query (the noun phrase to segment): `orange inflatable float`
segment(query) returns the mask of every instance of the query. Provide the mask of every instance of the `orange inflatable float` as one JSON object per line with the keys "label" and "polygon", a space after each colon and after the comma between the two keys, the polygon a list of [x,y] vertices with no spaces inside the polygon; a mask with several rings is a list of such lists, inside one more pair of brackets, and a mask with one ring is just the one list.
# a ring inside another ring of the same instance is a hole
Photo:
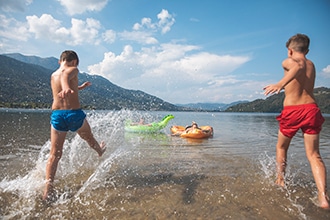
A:
{"label": "orange inflatable float", "polygon": [[171,127],[170,130],[173,136],[179,136],[185,138],[190,138],[199,139],[208,138],[213,136],[213,128],[210,126],[203,126],[197,127],[189,126],[186,128],[183,126],[175,125]]}

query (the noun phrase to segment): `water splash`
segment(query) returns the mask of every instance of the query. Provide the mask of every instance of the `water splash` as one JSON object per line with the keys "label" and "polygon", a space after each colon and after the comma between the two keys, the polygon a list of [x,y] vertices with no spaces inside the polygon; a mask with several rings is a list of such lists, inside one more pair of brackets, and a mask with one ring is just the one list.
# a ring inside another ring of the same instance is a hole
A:
{"label": "water splash", "polygon": [[[304,213],[304,206],[299,204],[300,194],[298,191],[299,188],[305,189],[306,187],[304,183],[298,180],[306,178],[299,178],[303,172],[298,167],[297,171],[290,166],[287,166],[286,171],[286,179],[285,186],[278,188],[281,192],[283,192],[286,198],[292,206],[292,208],[282,205],[283,209],[289,213],[298,213],[299,219],[307,219],[307,217]],[[264,154],[259,155],[259,160],[262,173],[263,172],[265,179],[270,185],[275,187],[276,171],[276,161],[275,157],[269,156],[266,151]]]}
{"label": "water splash", "polygon": [[[37,162],[35,167],[24,176],[19,176],[12,180],[5,179],[0,182],[0,191],[2,195],[7,195],[3,198],[4,203],[11,204],[4,218],[10,219],[22,216],[25,216],[32,211],[37,204],[37,200],[36,198],[40,197],[40,192],[45,184],[44,179],[44,170],[46,162],[39,158]],[[49,148],[50,143],[48,141],[41,149]]]}
{"label": "water splash", "polygon": [[75,195],[75,199],[76,199],[84,192],[89,188],[91,189],[95,189],[95,188],[104,186],[105,180],[112,165],[115,163],[116,159],[123,157],[129,154],[129,151],[123,151],[122,149],[118,149],[109,157],[99,165],[95,171],[88,179]]}
{"label": "water splash", "polygon": [[[104,140],[107,145],[107,150],[102,158],[98,159],[97,153],[92,150],[76,133],[69,133],[63,147],[63,155],[60,161],[56,175],[55,184],[73,175],[78,175],[85,170],[91,170],[96,169],[75,195],[75,198],[92,186],[97,186],[101,185],[103,177],[117,158],[122,157],[129,152],[120,148],[124,139],[123,122],[126,118],[131,116],[132,113],[128,111],[96,112],[88,112],[88,120],[94,135],[97,140]],[[2,195],[9,195],[0,202],[11,204],[4,217],[9,219],[14,217],[25,216],[32,211],[40,200],[43,188],[45,184],[44,175],[45,177],[45,169],[50,150],[50,142],[49,140],[41,147],[36,146],[36,148],[41,148],[38,157],[35,161],[35,165],[26,175],[17,177],[11,180],[7,178],[3,179],[0,183],[0,191]],[[58,199],[58,203],[65,203],[70,196],[66,195],[71,191],[65,188],[63,192]]]}

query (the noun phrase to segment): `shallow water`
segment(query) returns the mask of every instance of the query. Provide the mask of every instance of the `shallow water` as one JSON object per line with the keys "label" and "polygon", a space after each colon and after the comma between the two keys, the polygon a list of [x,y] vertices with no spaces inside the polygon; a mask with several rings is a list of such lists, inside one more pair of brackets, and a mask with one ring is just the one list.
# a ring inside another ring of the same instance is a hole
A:
{"label": "shallow water", "polygon": [[[44,184],[45,167],[50,147],[49,136],[49,119],[50,111],[32,110],[11,110],[1,109],[0,114],[1,127],[0,142],[0,218],[5,219],[275,219],[330,219],[330,212],[322,210],[315,205],[316,189],[304,151],[302,135],[298,133],[291,143],[287,171],[288,185],[284,190],[274,186],[275,172],[275,149],[278,125],[275,119],[276,114],[244,113],[144,112],[120,111],[98,111],[88,112],[88,118],[96,139],[106,141],[108,149],[101,158],[78,137],[73,133],[69,133],[56,176],[55,186],[59,197],[55,203],[47,205],[40,200]],[[123,126],[125,119],[132,119],[138,121],[142,117],[148,122],[156,121],[170,113],[176,116],[160,134],[134,134],[125,132]],[[214,129],[214,137],[206,140],[193,140],[169,136],[170,125],[189,125],[193,119],[200,125],[211,125]],[[321,134],[320,149],[326,166],[330,169],[330,116],[326,114],[326,120]]]}

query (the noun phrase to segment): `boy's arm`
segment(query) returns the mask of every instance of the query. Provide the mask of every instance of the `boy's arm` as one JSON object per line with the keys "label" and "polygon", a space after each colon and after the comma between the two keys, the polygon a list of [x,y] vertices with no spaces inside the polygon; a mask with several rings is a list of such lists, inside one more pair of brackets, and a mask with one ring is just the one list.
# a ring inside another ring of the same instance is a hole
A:
{"label": "boy's arm", "polygon": [[265,96],[266,95],[276,93],[276,94],[280,93],[281,90],[297,76],[300,71],[302,67],[299,63],[291,58],[290,58],[283,61],[283,67],[285,71],[285,75],[284,76],[278,83],[269,85],[263,88]]}
{"label": "boy's arm", "polygon": [[84,82],[82,85],[78,86],[78,90],[80,90],[84,89],[92,84],[90,83],[92,82],[86,81],[88,82]]}
{"label": "boy's arm", "polygon": [[69,83],[72,78],[78,74],[78,70],[77,68],[73,68],[73,69],[70,68],[65,70],[61,73],[61,85],[62,89],[61,92],[58,93],[58,95],[60,98],[64,98],[67,97],[68,94],[74,93],[74,90],[70,88],[70,83]]}

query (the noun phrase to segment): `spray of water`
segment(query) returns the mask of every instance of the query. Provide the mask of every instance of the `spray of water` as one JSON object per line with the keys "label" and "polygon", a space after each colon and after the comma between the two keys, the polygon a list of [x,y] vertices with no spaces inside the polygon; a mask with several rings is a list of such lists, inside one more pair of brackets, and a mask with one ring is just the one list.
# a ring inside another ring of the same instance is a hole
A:
{"label": "spray of water", "polygon": [[[289,201],[292,206],[292,208],[283,205],[283,209],[289,213],[298,213],[299,219],[307,219],[305,212],[304,214],[305,209],[303,205],[299,204],[300,200],[302,196],[306,196],[306,191],[311,188],[314,187],[312,183],[307,183],[300,180],[305,179],[309,179],[305,176],[309,175],[303,170],[303,167],[300,163],[298,167],[288,165],[286,169],[286,181],[284,187],[277,187],[280,194],[285,196],[285,198]],[[266,181],[271,185],[269,186],[275,186],[276,172],[276,163],[275,156],[269,156],[266,151],[264,154],[259,155],[260,168],[264,176]],[[289,157],[289,160],[294,158],[294,154]]]}
{"label": "spray of water", "polygon": [[[139,113],[122,110],[124,111],[102,112],[88,112],[88,120],[91,126],[94,135],[96,139],[105,141],[107,146],[107,150],[102,158],[98,158],[97,153],[92,150],[78,135],[69,133],[67,139],[64,144],[62,157],[59,164],[55,179],[55,185],[59,184],[64,192],[60,193],[57,203],[66,203],[72,197],[71,193],[75,193],[73,198],[78,199],[80,195],[87,191],[103,185],[104,176],[108,172],[112,165],[119,158],[123,157],[129,153],[129,149],[125,149],[123,144],[124,136],[123,123],[128,118],[139,117]],[[8,219],[26,216],[39,204],[45,182],[44,178],[45,174],[45,169],[50,150],[50,141],[48,140],[41,148],[38,157],[35,161],[35,166],[24,176],[19,176],[14,179],[5,178],[0,183],[0,192],[4,195],[9,195],[2,199],[6,203],[11,204],[9,209],[3,217]],[[66,180],[73,177],[77,177],[81,176],[82,185],[76,193],[65,184],[73,184]],[[84,173],[91,174],[89,177]]]}

